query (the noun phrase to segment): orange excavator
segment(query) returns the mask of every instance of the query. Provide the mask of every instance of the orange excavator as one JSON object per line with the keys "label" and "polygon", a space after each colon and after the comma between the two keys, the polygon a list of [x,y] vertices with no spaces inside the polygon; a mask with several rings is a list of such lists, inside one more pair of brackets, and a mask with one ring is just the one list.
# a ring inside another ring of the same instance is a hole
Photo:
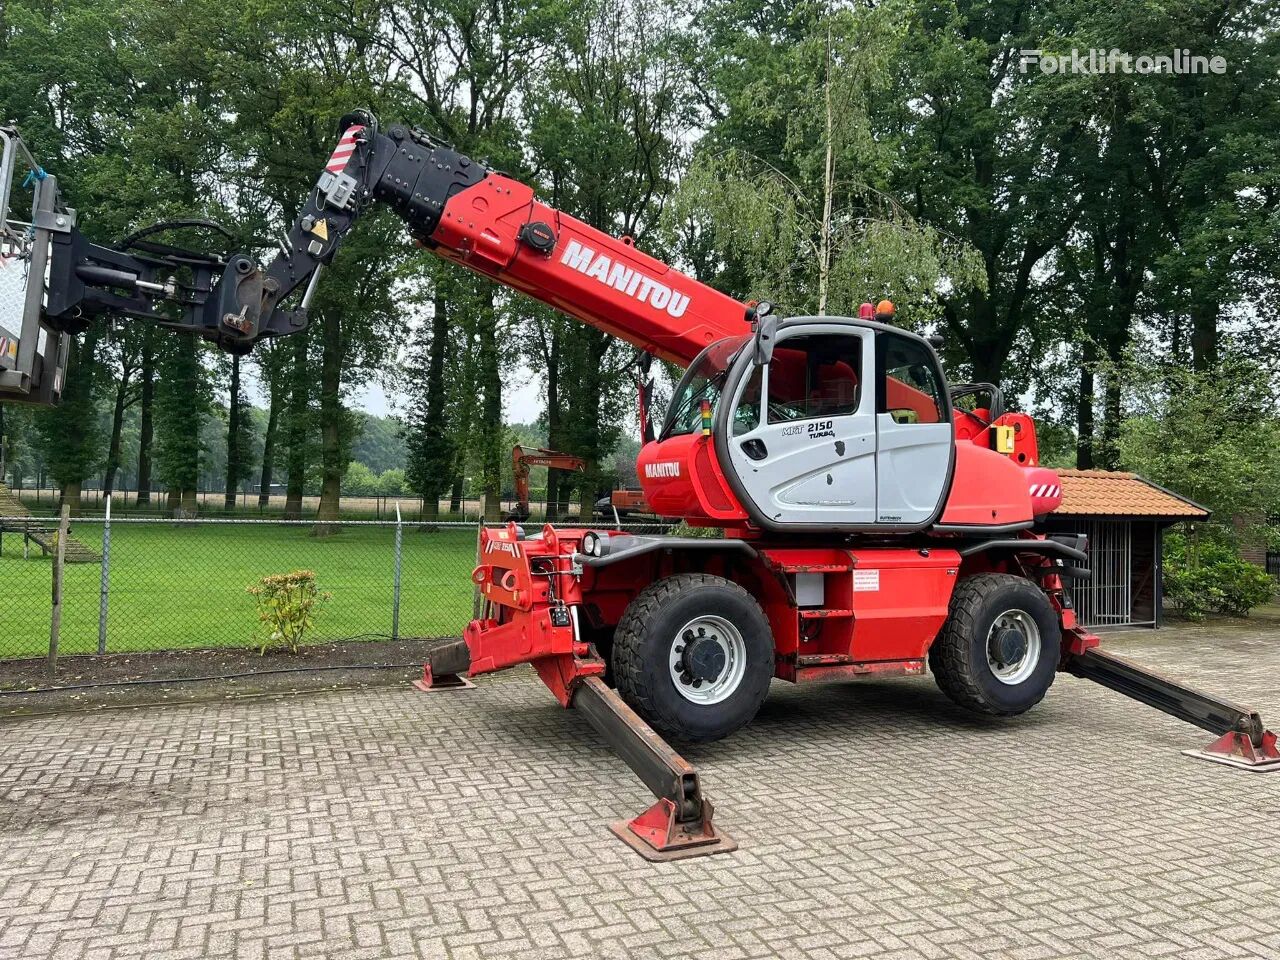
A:
{"label": "orange excavator", "polygon": [[572,472],[582,472],[586,465],[585,460],[579,457],[543,448],[535,448],[518,444],[513,447],[512,456],[513,476],[517,503],[515,508],[506,515],[504,520],[513,522],[522,523],[530,518],[530,492],[529,488],[530,468],[537,466]]}
{"label": "orange excavator", "polygon": [[[1217,739],[1198,756],[1255,771],[1280,769],[1280,749],[1256,711],[1184,686],[1108,653],[1076,619],[1070,584],[1089,575],[1086,538],[1045,532],[1041,523],[1062,502],[1058,477],[1040,465],[1034,423],[1026,414],[1007,410],[997,385],[949,384],[932,343],[865,305],[859,317],[782,316],[767,303],[745,304],[538,200],[531,188],[464,155],[418,127],[381,126],[365,111],[342,119],[337,144],[276,255],[265,265],[252,252],[210,258],[136,236],[118,249],[88,243],[50,177],[39,181],[24,269],[31,282],[25,321],[56,339],[77,332],[96,313],[133,316],[196,332],[229,351],[246,352],[260,339],[302,330],[319,277],[361,215],[379,204],[398,214],[423,249],[553,306],[638,348],[640,450],[637,466],[645,503],[656,513],[717,534],[645,536],[617,530],[506,526],[482,529],[474,581],[483,603],[461,638],[435,649],[424,669],[423,689],[458,686],[469,676],[529,663],[561,704],[581,711],[655,794],[657,802],[639,817],[613,825],[618,836],[647,858],[666,859],[720,852],[734,846],[715,826],[696,771],[659,734],[695,742],[727,736],[753,719],[775,678],[790,682],[931,674],[948,698],[977,715],[1013,717],[1040,703],[1059,672],[1095,682],[1214,733]],[[687,367],[662,418],[652,412],[649,369],[653,356]],[[24,334],[16,356],[32,390],[49,386],[22,364],[37,351]]]}

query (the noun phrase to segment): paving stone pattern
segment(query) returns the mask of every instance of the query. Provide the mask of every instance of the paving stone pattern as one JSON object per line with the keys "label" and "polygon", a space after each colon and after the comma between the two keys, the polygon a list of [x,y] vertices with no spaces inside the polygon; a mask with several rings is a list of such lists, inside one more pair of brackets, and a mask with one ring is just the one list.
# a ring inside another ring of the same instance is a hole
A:
{"label": "paving stone pattern", "polygon": [[[482,680],[478,690],[426,696],[401,688],[37,718],[0,723],[0,958],[368,957],[533,958],[691,957],[1174,958],[1280,957],[1280,774],[1253,775],[1179,756],[1212,738],[1091,684],[1062,675],[1040,708],[1015,722],[984,722],[951,708],[928,678],[794,687],[778,683],[758,720],[732,740],[687,751],[700,766],[722,828],[742,844],[736,854],[668,864],[646,864],[607,832],[608,821],[643,810],[649,796],[578,715],[560,710],[530,672]],[[1272,625],[1210,634],[1193,628],[1115,636],[1111,649],[1262,709],[1280,723],[1280,632]]]}

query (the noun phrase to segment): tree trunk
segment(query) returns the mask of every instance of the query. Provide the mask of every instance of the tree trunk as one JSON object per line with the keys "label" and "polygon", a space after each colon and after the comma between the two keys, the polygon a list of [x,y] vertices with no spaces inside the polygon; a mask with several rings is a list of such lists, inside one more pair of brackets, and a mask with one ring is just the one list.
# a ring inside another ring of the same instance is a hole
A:
{"label": "tree trunk", "polygon": [[65,482],[62,488],[60,505],[69,505],[71,516],[79,516],[81,512],[82,481]]}
{"label": "tree trunk", "polygon": [[1191,311],[1192,330],[1191,334],[1192,364],[1195,371],[1204,372],[1211,370],[1216,366],[1218,359],[1218,311],[1215,305],[1196,304]]}
{"label": "tree trunk", "polygon": [[137,505],[150,504],[152,479],[152,444],[154,432],[153,419],[155,376],[154,328],[149,328],[144,336],[141,365],[140,421],[139,426],[139,449],[137,469]]}
{"label": "tree trunk", "polygon": [[[444,371],[449,330],[448,302],[442,278],[438,278],[435,290],[431,337],[428,359],[428,374],[427,378],[425,436],[422,441],[425,449],[443,451],[448,440],[445,416],[445,384]],[[424,518],[438,518],[440,496],[446,486],[447,479],[442,473],[434,484],[427,483],[422,490]],[[439,460],[445,462],[444,455]]]}
{"label": "tree trunk", "polygon": [[242,469],[241,460],[241,428],[240,421],[243,414],[240,405],[240,355],[233,355],[230,386],[228,420],[226,474],[224,490],[224,510],[231,511],[235,509],[237,490]]}
{"label": "tree trunk", "polygon": [[1104,394],[1104,420],[1100,448],[1101,468],[1115,471],[1119,466],[1119,436],[1121,421],[1121,397],[1120,374],[1114,366],[1107,376]]}
{"label": "tree trunk", "polygon": [[[321,452],[322,484],[317,521],[335,521],[338,517],[342,480],[347,466],[343,441],[345,411],[341,399],[341,367],[342,351],[340,318],[336,308],[330,307],[324,311],[321,324],[322,342],[322,355],[319,405],[321,425]],[[330,523],[316,525],[313,534],[324,536],[337,532],[338,528]]]}
{"label": "tree trunk", "polygon": [[288,430],[287,483],[285,511],[285,519],[301,519],[307,467],[307,428],[309,416],[309,380],[307,368],[307,334],[296,334],[289,406]]}
{"label": "tree trunk", "polygon": [[280,389],[273,383],[270,388],[268,419],[264,438],[263,457],[260,479],[260,491],[258,501],[259,509],[268,508],[271,488],[280,406]]}
{"label": "tree trunk", "polygon": [[105,499],[110,499],[114,488],[114,479],[120,464],[121,450],[121,438],[128,380],[123,374],[116,389],[113,409],[112,424],[104,473],[103,492]]}
{"label": "tree trunk", "polygon": [[[553,318],[550,344],[547,356],[546,388],[547,394],[548,447],[553,450],[561,450],[562,415],[559,384],[559,372],[561,346],[560,342],[562,325],[558,318]],[[546,493],[546,522],[553,522],[559,515],[558,511],[560,480],[557,470],[548,470]]]}
{"label": "tree trunk", "polygon": [[460,514],[462,510],[462,501],[464,489],[464,478],[461,471],[455,475],[451,488],[450,505],[450,512],[455,515]]}
{"label": "tree trunk", "polygon": [[501,450],[503,433],[501,381],[499,348],[497,340],[497,319],[493,304],[493,296],[490,290],[486,295],[487,301],[479,321],[480,386],[483,398],[480,428],[481,444],[482,509],[485,521],[496,521],[500,519],[501,467]]}
{"label": "tree trunk", "polygon": [[164,401],[161,405],[162,474],[167,486],[180,493],[180,509],[185,516],[194,517],[198,512],[196,493],[200,478],[202,400],[201,379],[203,372],[195,334],[183,332],[175,336],[174,354],[164,368]]}
{"label": "tree trunk", "polygon": [[1094,366],[1096,362],[1096,348],[1091,341],[1086,341],[1083,347],[1079,376],[1079,394],[1077,402],[1077,432],[1076,465],[1078,470],[1094,469],[1094,436],[1095,426],[1094,403]]}

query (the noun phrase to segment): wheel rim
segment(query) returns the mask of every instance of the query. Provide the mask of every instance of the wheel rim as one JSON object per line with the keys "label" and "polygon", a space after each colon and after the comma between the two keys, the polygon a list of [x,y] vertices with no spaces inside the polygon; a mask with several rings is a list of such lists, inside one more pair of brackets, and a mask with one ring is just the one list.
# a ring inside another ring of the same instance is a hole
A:
{"label": "wheel rim", "polygon": [[676,690],[687,700],[702,705],[719,703],[733,694],[739,687],[745,674],[747,657],[746,644],[740,632],[732,623],[718,616],[705,615],[693,619],[678,630],[673,638],[668,651],[669,672]]}
{"label": "wheel rim", "polygon": [[996,617],[988,633],[986,645],[988,665],[994,677],[1001,683],[1012,686],[1024,682],[1034,671],[1040,659],[1041,643],[1040,631],[1033,617],[1025,610],[1011,609]]}

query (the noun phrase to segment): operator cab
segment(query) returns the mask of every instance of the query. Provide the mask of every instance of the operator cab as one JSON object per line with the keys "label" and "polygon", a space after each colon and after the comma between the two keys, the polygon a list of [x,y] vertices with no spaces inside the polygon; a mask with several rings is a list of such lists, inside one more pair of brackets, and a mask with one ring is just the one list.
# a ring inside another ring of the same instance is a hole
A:
{"label": "operator cab", "polygon": [[948,388],[937,355],[928,340],[899,328],[865,320],[800,316],[769,327],[764,335],[723,338],[705,349],[690,366],[677,387],[656,444],[646,444],[641,454],[641,479],[650,503],[723,522],[734,514],[765,530],[812,530],[898,531],[928,528],[942,521],[956,466],[956,437]]}

